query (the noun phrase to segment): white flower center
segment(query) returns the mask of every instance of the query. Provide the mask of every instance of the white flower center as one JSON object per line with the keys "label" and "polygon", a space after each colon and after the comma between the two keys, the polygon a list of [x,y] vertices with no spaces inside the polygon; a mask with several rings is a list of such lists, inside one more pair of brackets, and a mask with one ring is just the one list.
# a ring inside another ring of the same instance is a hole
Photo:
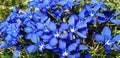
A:
{"label": "white flower center", "polygon": [[69,30],[72,32],[74,32],[75,31],[74,27]]}
{"label": "white flower center", "polygon": [[57,33],[53,35],[56,37],[58,37],[60,35]]}
{"label": "white flower center", "polygon": [[111,43],[109,39],[105,44],[110,45],[114,42],[112,42]]}
{"label": "white flower center", "polygon": [[39,45],[40,48],[38,49],[43,50],[44,49],[44,45],[43,44]]}
{"label": "white flower center", "polygon": [[66,51],[61,55],[65,56],[69,55],[68,54]]}
{"label": "white flower center", "polygon": [[94,15],[91,11],[90,16],[94,16]]}

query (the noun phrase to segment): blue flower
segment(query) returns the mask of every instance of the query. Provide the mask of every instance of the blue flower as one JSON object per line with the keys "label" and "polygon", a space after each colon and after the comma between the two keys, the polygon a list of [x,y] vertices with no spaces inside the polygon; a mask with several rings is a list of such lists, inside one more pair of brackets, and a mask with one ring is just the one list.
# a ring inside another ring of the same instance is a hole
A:
{"label": "blue flower", "polygon": [[[86,30],[87,24],[86,22],[78,20],[77,16],[73,14],[69,17],[68,24],[69,22],[69,37],[71,41],[73,38],[73,33],[76,33],[79,37],[83,38],[87,38],[86,33],[88,32],[83,33],[83,30],[80,29],[84,28],[84,32]],[[65,25],[65,27],[66,27],[66,26]]]}
{"label": "blue flower", "polygon": [[[89,48],[87,46],[83,45],[78,45],[80,41],[80,39],[75,39],[75,41],[76,42],[72,43],[68,41],[63,40],[59,40],[59,48],[58,49],[54,49],[53,51],[60,54],[60,58],[71,57],[77,58],[81,56],[80,55],[78,51],[79,50],[87,50]],[[73,52],[73,54],[70,53]]]}
{"label": "blue flower", "polygon": [[109,27],[107,26],[105,26],[102,31],[102,34],[95,33],[94,36],[94,37],[97,42],[101,42],[105,44],[104,46],[107,52],[108,53],[112,53],[110,47],[113,46],[115,46],[113,47],[118,49],[119,45],[118,47],[115,42],[120,40],[119,36],[120,38],[120,34],[117,35],[113,37],[111,35],[111,31]]}
{"label": "blue flower", "polygon": [[84,20],[84,17],[87,17],[85,21],[85,22],[90,23],[88,22],[96,23],[96,19],[95,21],[96,18],[93,18],[97,15],[96,14],[102,6],[104,1],[104,0],[99,1],[101,2],[94,2],[97,0],[91,0],[91,2],[95,5],[93,7],[89,6],[91,5],[85,4],[84,8],[79,14],[80,19],[83,20]]}

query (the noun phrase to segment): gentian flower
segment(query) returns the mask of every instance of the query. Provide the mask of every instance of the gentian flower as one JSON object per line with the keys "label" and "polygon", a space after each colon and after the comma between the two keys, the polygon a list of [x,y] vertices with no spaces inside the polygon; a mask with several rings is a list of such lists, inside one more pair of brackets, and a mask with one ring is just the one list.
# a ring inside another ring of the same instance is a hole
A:
{"label": "gentian flower", "polygon": [[[52,50],[55,52],[60,54],[60,58],[70,57],[71,58],[71,57],[78,58],[80,57],[80,55],[78,51],[79,50],[87,50],[89,48],[87,46],[83,45],[78,45],[80,41],[80,39],[75,39],[75,42],[73,43],[63,40],[59,40],[59,48],[56,50]],[[73,54],[70,53],[73,52]]]}
{"label": "gentian flower", "polygon": [[[104,46],[107,52],[108,53],[112,53],[110,47],[113,46],[114,48],[118,47],[120,46],[117,46],[115,42],[120,40],[119,36],[120,38],[120,34],[117,35],[113,37],[111,35],[111,31],[109,27],[107,26],[105,26],[102,31],[102,34],[96,33],[94,35],[95,40],[98,42],[100,42],[104,43]],[[118,49],[119,48],[117,48],[117,49]]]}
{"label": "gentian flower", "polygon": [[[76,15],[72,14],[69,18],[68,22],[69,24],[69,37],[71,41],[73,38],[73,33],[76,33],[79,37],[83,38],[87,38],[86,33],[87,32],[83,33],[82,32],[82,30],[81,29],[84,28],[86,29],[87,25],[86,22],[82,21],[79,21]],[[81,30],[80,32],[79,30],[80,30]],[[65,27],[66,27],[66,26],[65,25]]]}

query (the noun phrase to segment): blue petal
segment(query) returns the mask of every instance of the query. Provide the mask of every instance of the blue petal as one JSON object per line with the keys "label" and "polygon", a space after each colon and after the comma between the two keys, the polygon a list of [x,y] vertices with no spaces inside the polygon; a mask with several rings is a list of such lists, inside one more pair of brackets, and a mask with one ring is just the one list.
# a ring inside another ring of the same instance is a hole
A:
{"label": "blue petal", "polygon": [[75,19],[73,15],[70,15],[68,22],[70,25],[70,26],[74,26],[75,22]]}
{"label": "blue petal", "polygon": [[103,23],[107,21],[105,17],[104,16],[100,17],[102,16],[98,16],[97,20],[98,22]]}
{"label": "blue petal", "polygon": [[68,46],[68,50],[69,52],[75,50],[76,50],[76,49],[78,45],[77,43],[72,43],[72,44]]}
{"label": "blue petal", "polygon": [[80,45],[79,48],[79,50],[87,50],[89,48],[85,45]]}
{"label": "blue petal", "polygon": [[6,49],[7,47],[8,49],[8,46],[6,42],[2,41],[1,43],[0,41],[0,48]]}
{"label": "blue petal", "polygon": [[111,54],[112,52],[109,45],[105,45],[105,49],[108,54]]}
{"label": "blue petal", "polygon": [[50,46],[54,46],[58,43],[58,39],[54,37],[52,38],[51,38],[49,42]]}
{"label": "blue petal", "polygon": [[25,48],[28,53],[33,53],[37,51],[37,46],[35,45],[29,45]]}
{"label": "blue petal", "polygon": [[48,44],[44,46],[46,47],[44,48],[49,49],[53,49],[53,47]]}
{"label": "blue petal", "polygon": [[75,55],[68,55],[68,58],[76,58]]}
{"label": "blue petal", "polygon": [[79,44],[80,42],[80,38],[76,38],[75,41],[75,43]]}
{"label": "blue petal", "polygon": [[105,37],[111,37],[111,31],[109,27],[107,26],[105,26],[102,31],[102,35]]}
{"label": "blue petal", "polygon": [[76,53],[74,54],[76,58],[80,58],[80,53]]}
{"label": "blue petal", "polygon": [[76,32],[79,37],[83,38],[87,38],[87,36],[86,35],[79,32]]}
{"label": "blue petal", "polygon": [[62,6],[66,5],[67,3],[67,1],[61,0],[63,1],[58,1],[60,2],[56,3]]}
{"label": "blue petal", "polygon": [[20,54],[20,50],[16,49],[17,50],[14,50],[13,54],[13,58],[18,58],[18,57]]}
{"label": "blue petal", "polygon": [[68,24],[63,22],[62,24],[61,22],[60,28],[61,30],[65,30],[68,29]]}
{"label": "blue petal", "polygon": [[91,58],[91,56],[89,52],[88,52],[84,54],[84,58]]}
{"label": "blue petal", "polygon": [[94,13],[95,13],[99,10],[102,5],[104,1],[102,0],[98,3],[97,3],[93,9]]}
{"label": "blue petal", "polygon": [[33,31],[32,28],[28,27],[25,27],[24,31],[27,33],[31,33]]}
{"label": "blue petal", "polygon": [[68,35],[70,40],[73,40],[73,33],[71,31]]}
{"label": "blue petal", "polygon": [[103,37],[104,36],[102,36],[99,34],[94,34],[94,37],[97,42],[104,42],[105,41]]}
{"label": "blue petal", "polygon": [[6,35],[5,38],[6,41],[11,41],[12,40],[12,36],[10,35]]}
{"label": "blue petal", "polygon": [[44,29],[44,25],[43,24],[38,22],[36,25],[37,29]]}
{"label": "blue petal", "polygon": [[59,38],[67,38],[68,37],[68,33],[64,33],[66,34],[60,34]]}
{"label": "blue petal", "polygon": [[95,0],[91,0],[91,4],[96,4],[98,2]]}
{"label": "blue petal", "polygon": [[44,40],[48,39],[47,40],[51,38],[53,36],[49,35],[44,35],[42,36],[43,40],[46,39]]}
{"label": "blue petal", "polygon": [[56,26],[55,23],[51,22],[49,26],[48,27],[50,30],[55,31],[56,30]]}
{"label": "blue petal", "polygon": [[65,49],[66,47],[66,42],[61,40],[59,40],[59,48],[61,49]]}
{"label": "blue petal", "polygon": [[83,28],[87,27],[87,23],[83,22],[78,22],[76,26],[76,27],[80,29],[81,28]]}
{"label": "blue petal", "polygon": [[116,19],[114,20],[109,20],[114,24],[120,24],[120,20]]}
{"label": "blue petal", "polygon": [[39,38],[35,35],[37,34],[32,34],[31,40],[32,42],[37,44],[39,40]]}
{"label": "blue petal", "polygon": [[36,34],[38,36],[42,36],[43,35],[43,31],[37,31]]}
{"label": "blue petal", "polygon": [[120,34],[117,35],[112,38],[113,41],[119,41],[120,39]]}
{"label": "blue petal", "polygon": [[120,51],[120,46],[115,44],[114,45],[113,47],[118,50]]}
{"label": "blue petal", "polygon": [[36,3],[37,2],[32,1],[28,2],[28,5],[34,7],[38,6],[37,5]]}
{"label": "blue petal", "polygon": [[32,35],[32,33],[31,35],[30,33],[26,35],[25,39],[31,39]]}
{"label": "blue petal", "polygon": [[84,12],[85,14],[85,10],[84,9],[80,11],[79,14],[80,19],[81,19],[82,21],[85,16]]}
{"label": "blue petal", "polygon": [[46,20],[47,20],[48,17],[46,15],[42,15],[41,17],[41,21],[42,23]]}
{"label": "blue petal", "polygon": [[112,9],[114,10],[108,10],[103,12],[106,17],[109,17],[113,15],[116,11],[116,9]]}
{"label": "blue petal", "polygon": [[91,21],[95,19],[93,17],[89,17],[84,21],[87,23],[91,22]]}
{"label": "blue petal", "polygon": [[47,19],[46,23],[45,21],[46,26],[50,26],[49,25],[51,21],[50,19],[51,18]]}

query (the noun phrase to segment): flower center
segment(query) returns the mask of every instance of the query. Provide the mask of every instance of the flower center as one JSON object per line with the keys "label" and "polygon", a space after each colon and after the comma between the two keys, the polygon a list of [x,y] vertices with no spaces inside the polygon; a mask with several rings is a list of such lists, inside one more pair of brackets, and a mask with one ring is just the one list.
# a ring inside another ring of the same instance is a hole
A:
{"label": "flower center", "polygon": [[41,52],[44,48],[44,45],[43,44],[39,45],[40,48],[39,49]]}
{"label": "flower center", "polygon": [[57,33],[53,35],[56,37],[58,37],[60,35]]}
{"label": "flower center", "polygon": [[114,42],[109,42],[111,41],[109,40],[105,43],[108,45],[110,45]]}
{"label": "flower center", "polygon": [[74,27],[69,30],[72,32],[74,32],[75,31]]}
{"label": "flower center", "polygon": [[91,11],[90,16],[94,16],[94,15]]}
{"label": "flower center", "polygon": [[66,51],[61,55],[65,56],[69,55],[68,54]]}

